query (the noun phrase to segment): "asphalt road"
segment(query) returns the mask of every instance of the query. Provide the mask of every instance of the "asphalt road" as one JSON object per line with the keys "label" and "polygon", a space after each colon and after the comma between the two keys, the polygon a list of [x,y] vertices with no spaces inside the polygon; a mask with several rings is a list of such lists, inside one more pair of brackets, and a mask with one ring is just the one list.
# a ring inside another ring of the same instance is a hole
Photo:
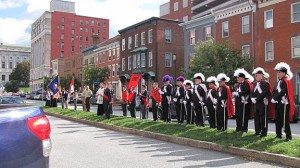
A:
{"label": "asphalt road", "polygon": [[278,166],[267,163],[256,162],[245,160],[239,157],[227,154],[179,145],[131,135],[121,133],[89,126],[68,121],[62,120],[57,118],[49,117],[52,129],[51,137],[53,143],[53,147],[50,158],[50,167],[53,168],[149,168],[166,167],[175,168],[180,167],[184,168],[213,167],[247,167],[252,168],[262,167],[266,168],[271,167],[280,167]]}

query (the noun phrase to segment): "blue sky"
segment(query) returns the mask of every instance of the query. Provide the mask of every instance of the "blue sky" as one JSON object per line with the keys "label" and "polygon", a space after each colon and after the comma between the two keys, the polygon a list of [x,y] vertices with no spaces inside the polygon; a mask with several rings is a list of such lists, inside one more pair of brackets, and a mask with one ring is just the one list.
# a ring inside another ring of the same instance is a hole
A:
{"label": "blue sky", "polygon": [[[143,20],[153,16],[159,16],[159,5],[169,1],[167,0],[69,0],[75,2],[75,6],[76,12],[79,15],[107,18],[110,19],[110,35],[111,37],[117,34],[117,31],[121,29]],[[0,42],[5,44],[30,46],[30,26],[44,11],[49,10],[49,6],[50,0],[0,0]]]}

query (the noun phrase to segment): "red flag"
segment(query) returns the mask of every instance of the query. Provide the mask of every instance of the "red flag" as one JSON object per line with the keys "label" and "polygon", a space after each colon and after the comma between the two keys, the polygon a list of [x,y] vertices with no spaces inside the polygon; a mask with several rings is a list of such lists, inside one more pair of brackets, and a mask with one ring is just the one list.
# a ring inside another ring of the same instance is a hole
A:
{"label": "red flag", "polygon": [[69,91],[70,93],[74,93],[74,77],[72,77],[71,81],[70,79]]}
{"label": "red flag", "polygon": [[289,103],[290,108],[289,110],[289,114],[290,120],[292,123],[294,115],[295,111],[294,95],[293,85],[291,80],[289,80],[286,78],[284,78],[284,80],[286,83],[287,87],[287,91]]}
{"label": "red flag", "polygon": [[132,89],[134,90],[138,84],[142,76],[142,74],[132,74],[130,78],[130,80],[128,84],[127,88]]}
{"label": "red flag", "polygon": [[232,118],[234,114],[234,108],[232,100],[232,94],[229,86],[226,86],[227,96],[227,104],[228,118]]}

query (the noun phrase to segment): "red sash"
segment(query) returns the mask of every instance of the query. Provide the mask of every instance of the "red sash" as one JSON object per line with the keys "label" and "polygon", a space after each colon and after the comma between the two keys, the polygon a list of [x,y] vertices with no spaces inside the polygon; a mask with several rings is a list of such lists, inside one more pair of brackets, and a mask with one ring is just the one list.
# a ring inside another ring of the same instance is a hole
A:
{"label": "red sash", "polygon": [[159,92],[159,88],[155,89],[154,88],[151,92],[151,96],[157,103],[161,103],[161,96]]}
{"label": "red sash", "polygon": [[270,83],[267,82],[267,83],[269,86],[269,97],[268,112],[268,118],[273,119],[275,119],[275,104],[271,103],[270,102],[272,98],[271,96],[272,94],[272,90],[273,88]]}
{"label": "red sash", "polygon": [[232,100],[232,94],[229,86],[226,86],[227,96],[227,104],[228,118],[232,118],[234,114],[234,108]]}
{"label": "red sash", "polygon": [[295,111],[294,95],[294,92],[293,85],[292,81],[287,79],[288,78],[284,78],[285,83],[286,81],[287,89],[287,94],[289,102],[289,108],[290,106],[289,113],[290,120],[292,123],[294,115]]}
{"label": "red sash", "polygon": [[128,98],[128,92],[126,91],[122,91],[122,100],[125,102],[127,102]]}
{"label": "red sash", "polygon": [[133,101],[135,93],[134,91],[133,91],[131,91],[128,96],[128,100],[131,104],[134,100]]}

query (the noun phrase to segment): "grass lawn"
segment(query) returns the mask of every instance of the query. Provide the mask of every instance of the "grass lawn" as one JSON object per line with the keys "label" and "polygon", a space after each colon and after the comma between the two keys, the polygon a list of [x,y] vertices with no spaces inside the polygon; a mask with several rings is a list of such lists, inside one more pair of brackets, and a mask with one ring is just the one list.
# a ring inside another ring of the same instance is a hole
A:
{"label": "grass lawn", "polygon": [[104,117],[100,117],[93,113],[81,111],[68,110],[59,108],[43,108],[46,112],[59,114],[76,118],[88,120],[97,122],[101,122],[113,125],[147,131],[180,137],[190,138],[191,139],[204,141],[216,143],[221,145],[225,147],[235,147],[251,149],[273,153],[282,154],[288,156],[296,157],[300,158],[300,138],[295,138],[289,142],[285,142],[284,139],[275,139],[275,134],[269,134],[267,137],[261,138],[253,135],[254,133],[250,131],[247,133],[236,133],[233,129],[229,129],[225,132],[220,132],[215,129],[212,129],[208,127],[196,127],[195,125],[191,125],[172,123],[166,123],[159,121],[143,120],[125,117],[120,117],[114,116],[110,119],[106,120]]}
{"label": "grass lawn", "polygon": [[25,93],[29,93],[29,87],[20,87],[20,92],[21,90]]}

